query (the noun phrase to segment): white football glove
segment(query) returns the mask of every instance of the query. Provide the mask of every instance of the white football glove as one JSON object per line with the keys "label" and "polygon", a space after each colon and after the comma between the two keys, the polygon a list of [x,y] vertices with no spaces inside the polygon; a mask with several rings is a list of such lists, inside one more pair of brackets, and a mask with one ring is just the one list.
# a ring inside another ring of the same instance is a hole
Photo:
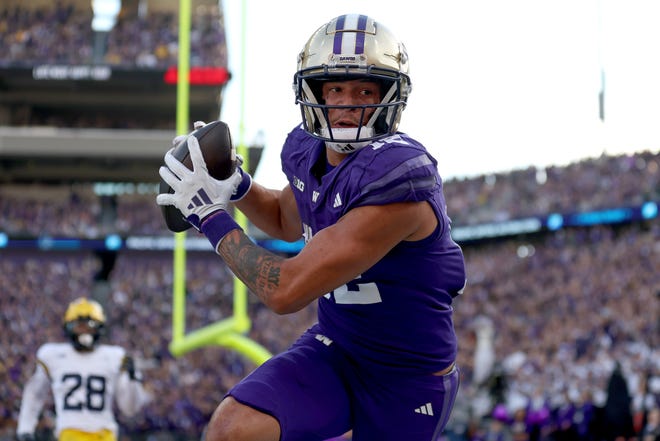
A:
{"label": "white football glove", "polygon": [[[179,135],[172,139],[172,147],[175,147],[190,135],[192,132],[191,133],[182,135]],[[193,124],[193,131],[194,131],[205,126],[207,124],[203,121],[195,121]]]}
{"label": "white football glove", "polygon": [[[252,178],[250,174],[242,169],[241,166],[244,162],[243,157],[239,154],[237,154],[237,170],[241,175],[241,179],[230,199],[233,203],[240,200],[250,191],[252,184]],[[172,147],[176,147],[191,134],[190,134],[179,135],[172,139]],[[207,124],[203,121],[195,121],[193,124],[193,131],[202,128]]]}
{"label": "white football glove", "polygon": [[167,166],[160,166],[159,173],[162,179],[173,189],[175,193],[163,193],[158,195],[156,200],[158,205],[173,205],[180,210],[189,223],[201,232],[201,225],[206,218],[215,212],[226,209],[232,195],[243,178],[238,169],[232,176],[225,180],[217,180],[210,176],[201,151],[197,138],[191,135],[188,140],[188,147],[193,169],[192,171],[172,155],[173,149],[167,152],[164,159]]}

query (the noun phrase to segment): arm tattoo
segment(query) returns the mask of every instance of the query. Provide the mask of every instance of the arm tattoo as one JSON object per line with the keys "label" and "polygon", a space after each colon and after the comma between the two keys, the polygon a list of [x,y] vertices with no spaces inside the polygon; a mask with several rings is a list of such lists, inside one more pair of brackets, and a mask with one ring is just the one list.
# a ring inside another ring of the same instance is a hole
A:
{"label": "arm tattoo", "polygon": [[218,253],[238,278],[245,283],[248,288],[260,298],[262,302],[268,304],[268,297],[280,286],[280,275],[281,263],[284,259],[255,244],[242,232],[235,230],[225,236],[218,248]]}

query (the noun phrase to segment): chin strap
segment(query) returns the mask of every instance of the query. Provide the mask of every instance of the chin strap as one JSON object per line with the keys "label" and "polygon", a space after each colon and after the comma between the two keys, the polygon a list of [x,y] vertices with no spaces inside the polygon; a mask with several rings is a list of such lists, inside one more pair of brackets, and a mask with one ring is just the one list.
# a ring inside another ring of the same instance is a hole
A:
{"label": "chin strap", "polygon": [[326,141],[326,146],[331,149],[340,153],[349,153],[360,149],[370,144],[372,141],[355,141],[358,137],[358,130],[361,135],[366,133],[368,138],[373,136],[373,128],[364,126],[361,128],[337,128],[331,129],[325,128],[321,130],[322,134],[327,138],[330,138],[330,130],[332,130],[332,135],[333,141]]}
{"label": "chin strap", "polygon": [[78,340],[81,344],[85,346],[89,346],[93,343],[94,339],[92,335],[88,333],[83,333],[78,336]]}
{"label": "chin strap", "polygon": [[84,333],[77,336],[76,339],[77,342],[80,347],[86,350],[89,350],[93,348],[95,340],[94,336],[88,333]]}

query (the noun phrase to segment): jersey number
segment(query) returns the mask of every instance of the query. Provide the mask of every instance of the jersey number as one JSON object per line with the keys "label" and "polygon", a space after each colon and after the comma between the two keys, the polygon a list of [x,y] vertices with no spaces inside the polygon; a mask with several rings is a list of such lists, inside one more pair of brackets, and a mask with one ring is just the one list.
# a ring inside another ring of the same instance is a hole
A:
{"label": "jersey number", "polygon": [[[375,282],[361,283],[356,282],[359,278],[339,287],[333,291],[335,303],[340,304],[370,304],[381,303],[382,299],[378,288]],[[325,297],[329,299],[331,298],[331,294],[326,294]]]}
{"label": "jersey number", "polygon": [[[381,303],[382,299],[377,285],[373,282],[361,283],[357,282],[361,276],[350,282],[337,288],[333,292],[324,295],[324,298],[331,299],[333,293],[335,303],[340,304],[370,304]],[[313,237],[313,231],[309,225],[303,223],[303,236],[306,244]]]}
{"label": "jersey number", "polygon": [[[84,380],[82,376],[78,374],[65,374],[62,378],[62,382],[65,386],[67,391],[64,397],[64,410],[81,410],[85,408],[91,411],[102,411],[105,406],[105,399],[106,381],[105,377],[94,375],[90,375]],[[76,398],[76,392],[81,388],[85,390],[84,398]]]}

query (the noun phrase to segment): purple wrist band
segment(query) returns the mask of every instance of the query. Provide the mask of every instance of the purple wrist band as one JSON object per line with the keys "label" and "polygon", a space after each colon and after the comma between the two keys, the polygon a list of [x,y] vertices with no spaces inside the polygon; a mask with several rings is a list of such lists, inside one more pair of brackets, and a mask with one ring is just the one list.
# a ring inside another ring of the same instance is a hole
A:
{"label": "purple wrist band", "polygon": [[252,183],[252,179],[249,173],[245,172],[242,168],[239,167],[242,179],[241,180],[230,200],[234,202],[241,200],[248,192],[250,190]]}
{"label": "purple wrist band", "polygon": [[243,230],[226,211],[220,210],[203,220],[200,228],[202,232],[207,238],[209,240],[215,251],[217,251],[217,247],[223,238],[231,231],[235,229]]}

